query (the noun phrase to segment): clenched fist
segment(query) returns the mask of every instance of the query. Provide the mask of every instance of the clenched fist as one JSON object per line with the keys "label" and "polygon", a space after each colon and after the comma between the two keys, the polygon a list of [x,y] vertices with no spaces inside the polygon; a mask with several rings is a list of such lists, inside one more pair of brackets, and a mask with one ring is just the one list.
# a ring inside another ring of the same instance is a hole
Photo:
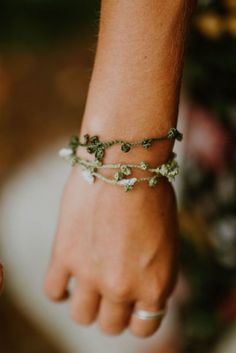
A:
{"label": "clenched fist", "polygon": [[175,198],[172,187],[166,180],[162,180],[155,188],[151,188],[147,185],[140,185],[130,192],[125,193],[121,187],[105,184],[98,180],[91,186],[82,177],[77,166],[72,171],[65,188],[62,200],[59,221],[51,260],[45,282],[45,290],[49,298],[56,301],[64,299],[67,295],[67,287],[70,277],[75,277],[76,285],[71,296],[71,317],[80,324],[87,325],[92,323],[96,320],[100,328],[107,334],[120,334],[126,327],[135,335],[145,337],[154,333],[160,325],[161,319],[142,320],[133,314],[134,310],[158,311],[166,306],[167,300],[175,285],[178,266],[177,258],[178,252],[178,233]]}

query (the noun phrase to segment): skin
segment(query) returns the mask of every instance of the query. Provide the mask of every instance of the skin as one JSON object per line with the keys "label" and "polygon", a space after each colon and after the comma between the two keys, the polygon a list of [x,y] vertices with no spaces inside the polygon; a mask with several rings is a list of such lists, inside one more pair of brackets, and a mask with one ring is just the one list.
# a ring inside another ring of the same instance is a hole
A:
{"label": "skin", "polygon": [[[131,314],[134,309],[154,311],[164,308],[175,285],[178,269],[178,225],[175,198],[172,187],[164,178],[154,189],[145,184],[139,185],[126,194],[121,187],[106,184],[98,179],[92,186],[81,177],[78,166],[73,168],[64,190],[56,235],[50,264],[45,281],[45,291],[51,300],[63,300],[67,295],[67,286],[70,278],[74,276],[76,284],[71,296],[71,317],[80,324],[87,325],[96,321],[99,327],[107,334],[119,334],[127,327],[135,336],[144,337],[152,335],[160,325],[162,319],[142,320]],[[121,138],[133,141],[146,137],[161,136],[176,124],[185,39],[193,7],[194,1],[178,0],[174,1],[146,0],[103,0],[102,4],[98,46],[80,134],[98,135],[102,140]],[[107,151],[104,162],[132,162],[137,163],[144,160],[155,166],[167,161],[173,147],[173,142],[168,141],[154,144],[148,151],[140,147],[125,154],[116,146]],[[78,155],[91,159],[83,149],[79,148]],[[141,177],[142,170],[133,174]]]}

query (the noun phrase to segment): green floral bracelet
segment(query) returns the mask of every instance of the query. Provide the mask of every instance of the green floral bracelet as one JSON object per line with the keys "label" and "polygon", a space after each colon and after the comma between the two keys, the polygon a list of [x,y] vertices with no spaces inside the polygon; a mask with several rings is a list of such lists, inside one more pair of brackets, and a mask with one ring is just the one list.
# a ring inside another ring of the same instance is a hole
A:
{"label": "green floral bracelet", "polygon": [[166,135],[161,137],[145,138],[141,140],[134,142],[130,142],[123,140],[118,139],[107,141],[100,141],[99,136],[94,136],[90,137],[87,133],[83,137],[83,141],[81,142],[78,136],[72,136],[68,147],[72,150],[73,154],[76,154],[76,151],[79,146],[85,147],[89,154],[94,154],[96,160],[103,161],[105,155],[105,151],[112,146],[117,145],[121,145],[121,151],[126,153],[130,151],[133,147],[141,146],[146,149],[150,148],[154,142],[177,139],[177,140],[181,141],[183,136],[176,128],[171,128]]}
{"label": "green floral bracelet", "polygon": [[[105,164],[99,165],[99,163],[95,161],[89,161],[76,156],[76,161],[71,159],[72,165],[78,164],[81,168],[84,179],[91,184],[95,182],[96,178],[100,179],[107,183],[114,185],[118,185],[123,187],[125,191],[129,191],[133,189],[134,185],[141,182],[148,182],[149,187],[153,187],[158,184],[159,180],[164,177],[170,182],[174,181],[176,176],[179,172],[179,167],[177,162],[175,159],[176,156],[173,152],[171,159],[166,163],[154,168],[151,168],[148,163],[143,161],[139,164]],[[137,178],[133,177],[129,177],[133,174],[133,169],[137,169],[144,170],[153,174],[150,176]],[[112,178],[108,178],[98,171],[101,169],[116,169],[116,170]]]}
{"label": "green floral bracelet", "polygon": [[[176,160],[176,156],[173,152],[170,160],[166,163],[156,167],[151,167],[147,162],[143,161],[138,164],[129,164],[116,163],[104,164],[103,160],[105,153],[105,149],[116,144],[121,144],[121,149],[123,152],[127,152],[133,147],[138,146],[142,146],[145,148],[149,148],[154,141],[158,141],[172,139],[177,138],[175,139],[182,140],[182,134],[174,128],[171,128],[166,136],[157,138],[151,138],[131,143],[121,140],[114,140],[105,142],[101,142],[97,136],[90,138],[88,134],[84,136],[84,143],[80,143],[78,137],[72,137],[68,148],[64,148],[59,151],[59,155],[70,162],[72,166],[78,164],[81,168],[82,174],[86,181],[92,184],[98,178],[109,184],[122,186],[126,192],[133,189],[135,185],[141,182],[147,182],[150,187],[153,187],[158,184],[159,180],[164,177],[170,182],[174,181],[179,172],[179,167]],[[91,161],[81,158],[76,154],[78,146],[82,146],[86,147],[88,152],[95,154],[95,160]],[[139,178],[131,177],[134,169],[142,170],[148,172],[148,176]],[[99,171],[104,169],[109,169],[116,170],[112,177],[106,177]],[[128,145],[129,149],[125,150],[124,145]],[[103,153],[100,152],[101,148]]]}

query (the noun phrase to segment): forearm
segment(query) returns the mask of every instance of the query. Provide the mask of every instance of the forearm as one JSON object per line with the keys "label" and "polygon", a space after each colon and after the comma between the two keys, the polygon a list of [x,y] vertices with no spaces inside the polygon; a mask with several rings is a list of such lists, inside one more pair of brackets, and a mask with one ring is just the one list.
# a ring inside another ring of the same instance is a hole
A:
{"label": "forearm", "polygon": [[[104,139],[111,138],[121,138],[131,140],[135,140],[146,137],[160,136],[166,133],[170,127],[175,126],[177,117],[179,93],[183,62],[183,55],[187,30],[193,6],[195,1],[180,0],[176,1],[146,0],[135,0],[131,1],[121,0],[103,0],[102,4],[99,37],[95,63],[89,90],[81,134],[85,133],[96,134]],[[172,146],[171,142],[158,144],[158,152],[160,162],[168,159]],[[155,147],[151,150],[155,152]]]}
{"label": "forearm", "polygon": [[[72,275],[75,280],[75,288],[72,294],[71,315],[76,322],[83,324],[90,324],[96,320],[103,331],[110,334],[117,334],[127,327],[134,334],[140,337],[146,337],[154,333],[160,325],[163,312],[170,294],[173,290],[177,276],[178,237],[177,214],[174,193],[170,183],[160,183],[153,189],[146,183],[136,191],[127,194],[114,185],[96,182],[91,187],[74,168],[69,178],[64,191],[51,264],[46,278],[45,289],[49,297],[56,300],[64,299],[69,279]],[[80,134],[98,135],[101,140],[119,139],[131,141],[136,141],[144,138],[164,135],[176,122],[185,38],[193,2],[189,0],[103,0],[98,48],[84,116]],[[124,154],[117,145],[106,150],[105,163],[139,163],[143,161],[154,163],[160,163],[168,158],[172,147],[172,141],[158,142],[149,149],[137,146]],[[83,146],[78,146],[78,154],[89,159],[95,157],[88,154]],[[149,319],[140,318],[140,310],[145,312]]]}

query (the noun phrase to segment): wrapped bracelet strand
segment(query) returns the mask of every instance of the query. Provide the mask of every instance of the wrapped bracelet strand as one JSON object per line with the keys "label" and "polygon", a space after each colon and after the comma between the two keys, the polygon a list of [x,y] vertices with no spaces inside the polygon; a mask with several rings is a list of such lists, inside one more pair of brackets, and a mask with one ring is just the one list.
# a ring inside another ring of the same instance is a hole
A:
{"label": "wrapped bracelet strand", "polygon": [[130,151],[133,147],[141,146],[146,149],[150,148],[154,142],[177,139],[177,140],[181,141],[183,136],[177,129],[172,127],[165,136],[159,137],[147,138],[134,142],[129,142],[121,139],[117,139],[108,141],[100,141],[99,137],[95,135],[95,136],[90,137],[88,133],[83,136],[83,142],[80,141],[78,136],[72,136],[69,144],[69,148],[75,153],[79,146],[85,147],[89,154],[94,154],[96,160],[103,161],[105,154],[105,150],[110,147],[116,145],[121,145],[121,151],[126,153]]}
{"label": "wrapped bracelet strand", "polygon": [[[98,161],[90,161],[81,158],[77,156],[61,156],[70,162],[72,166],[77,164],[81,167],[83,176],[88,183],[92,184],[96,178],[100,179],[109,184],[123,186],[125,191],[129,191],[133,189],[134,185],[141,182],[148,182],[149,187],[153,187],[158,184],[159,180],[163,177],[167,178],[169,182],[173,182],[175,179],[179,172],[179,167],[177,162],[175,159],[176,156],[173,152],[171,159],[166,163],[156,167],[157,168],[151,168],[148,163],[143,161],[139,164],[123,164],[119,163],[115,164],[103,164]],[[134,169],[138,169],[146,171],[152,173],[152,175],[147,177],[133,178],[135,177],[126,178],[131,175]],[[113,176],[113,178],[109,178],[105,176],[98,171],[101,169],[115,169],[117,170]]]}
{"label": "wrapped bracelet strand", "polygon": [[[104,164],[99,167],[98,163],[85,160],[77,156],[77,164],[81,165],[82,170],[82,174],[87,181],[92,184],[96,178],[100,179],[107,183],[114,185],[118,185],[123,186],[125,191],[129,191],[133,189],[134,185],[141,182],[148,182],[149,187],[153,187],[158,184],[160,178],[165,177],[167,178],[169,182],[173,182],[176,176],[179,172],[179,167],[177,162],[175,159],[176,156],[173,152],[172,158],[166,163],[159,166],[155,168],[151,168],[147,163],[143,161],[139,164]],[[139,169],[147,171],[152,173],[152,175],[147,177],[133,178],[135,177],[128,178],[126,177],[132,175],[133,169]],[[109,178],[103,175],[99,172],[99,169],[108,169],[118,169],[113,176],[113,178]]]}
{"label": "wrapped bracelet strand", "polygon": [[[94,136],[90,138],[88,134],[84,135],[84,143],[80,142],[78,137],[72,137],[68,148],[64,148],[59,151],[59,155],[69,161],[72,166],[78,164],[81,168],[83,177],[91,184],[98,178],[109,184],[122,186],[126,192],[133,189],[135,185],[141,182],[147,182],[150,187],[153,187],[158,184],[159,180],[164,177],[170,182],[174,181],[179,172],[179,167],[176,160],[176,156],[173,152],[169,161],[168,162],[156,167],[151,167],[148,163],[143,161],[139,164],[134,164],[130,163],[126,164],[119,163],[113,164],[114,163],[104,164],[103,160],[105,153],[105,149],[119,143],[123,152],[127,152],[132,148],[138,146],[142,146],[145,148],[149,148],[153,142],[173,139],[182,140],[182,135],[176,128],[171,128],[166,136],[145,139],[132,143],[122,140],[114,140],[101,142],[97,136]],[[95,154],[95,160],[91,161],[81,158],[76,154],[78,146],[86,147],[87,151],[92,154]],[[129,177],[133,174],[133,169],[139,169],[148,172],[148,176],[139,178],[133,177]],[[114,169],[116,170],[112,178],[106,177],[99,171],[104,169]],[[127,149],[123,147],[127,145]]]}

